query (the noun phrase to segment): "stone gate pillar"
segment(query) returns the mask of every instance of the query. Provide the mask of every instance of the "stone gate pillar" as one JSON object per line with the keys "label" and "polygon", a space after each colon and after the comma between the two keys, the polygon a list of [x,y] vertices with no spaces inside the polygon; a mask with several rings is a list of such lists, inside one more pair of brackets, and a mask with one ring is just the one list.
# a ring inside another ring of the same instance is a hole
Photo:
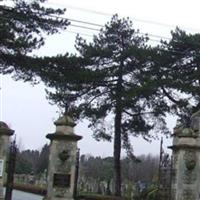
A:
{"label": "stone gate pillar", "polygon": [[191,126],[188,128],[184,128],[180,126],[175,127],[174,132],[173,144],[170,148],[173,150],[172,159],[172,172],[171,195],[171,200],[200,200],[200,128],[199,130],[200,124],[200,112],[196,112],[198,113],[193,114],[191,118]]}
{"label": "stone gate pillar", "polygon": [[3,184],[5,180],[5,173],[6,161],[6,157],[8,152],[9,146],[9,136],[13,135],[14,131],[9,128],[7,124],[1,121],[0,122],[0,200],[2,200],[4,199],[3,190]]}
{"label": "stone gate pillar", "polygon": [[56,125],[56,133],[48,134],[46,137],[51,140],[50,148],[49,163],[48,167],[47,188],[47,193],[46,200],[72,200],[73,198],[74,185],[75,181],[76,159],[77,145],[77,141],[81,139],[82,137],[75,134],[73,128],[75,124],[69,116],[65,115],[53,123]]}

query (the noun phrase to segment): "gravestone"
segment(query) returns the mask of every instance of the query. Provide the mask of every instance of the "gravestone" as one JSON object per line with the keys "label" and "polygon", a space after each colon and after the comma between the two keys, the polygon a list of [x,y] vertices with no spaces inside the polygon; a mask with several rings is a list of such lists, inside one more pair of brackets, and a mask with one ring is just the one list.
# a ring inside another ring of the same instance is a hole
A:
{"label": "gravestone", "polygon": [[4,199],[3,190],[3,184],[5,181],[5,173],[6,161],[6,157],[8,152],[9,146],[9,136],[13,135],[14,131],[9,128],[7,124],[1,121],[0,122],[0,200],[2,200]]}
{"label": "gravestone", "polygon": [[172,159],[172,171],[171,194],[171,200],[200,200],[200,131],[199,127],[200,123],[200,111],[199,111],[191,116],[191,124],[189,128],[185,128],[179,124],[174,130],[173,140],[173,144],[170,148],[173,150]]}
{"label": "gravestone", "polygon": [[50,149],[47,182],[47,194],[45,198],[47,200],[73,200],[73,195],[75,184],[74,186],[75,181],[76,163],[77,141],[81,139],[82,137],[75,134],[73,129],[75,125],[74,121],[66,114],[61,117],[54,123],[56,126],[56,133],[48,134],[46,137],[51,140]]}

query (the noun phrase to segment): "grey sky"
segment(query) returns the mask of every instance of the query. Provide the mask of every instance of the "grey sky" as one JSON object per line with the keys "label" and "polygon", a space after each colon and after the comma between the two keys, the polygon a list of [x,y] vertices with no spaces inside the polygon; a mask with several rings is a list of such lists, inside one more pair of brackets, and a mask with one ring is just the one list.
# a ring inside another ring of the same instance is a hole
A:
{"label": "grey sky", "polygon": [[[129,16],[133,20],[134,28],[139,28],[141,32],[159,36],[170,37],[170,30],[174,29],[176,25],[182,27],[190,32],[200,32],[199,22],[200,16],[199,8],[200,4],[198,0],[150,0],[126,0],[122,1],[106,0],[97,1],[93,0],[50,0],[51,5],[57,5],[61,7],[67,6],[66,17],[73,19],[96,23],[104,25],[112,17],[107,14],[113,14],[117,13],[121,16],[125,17]],[[23,149],[36,149],[41,148],[43,144],[47,142],[45,135],[50,132],[54,132],[55,128],[53,122],[58,116],[57,112],[59,109],[55,106],[49,105],[45,97],[45,93],[43,83],[33,87],[28,83],[24,83],[20,81],[16,82],[11,79],[10,76],[1,76],[1,119],[9,124],[16,132],[18,140]],[[74,46],[75,35],[73,32],[80,32],[86,34],[93,35],[95,32],[88,30],[72,27],[66,29],[71,32],[65,32],[47,38],[46,45],[34,54],[47,55],[56,55],[57,53],[74,52]],[[92,132],[87,127],[87,122],[76,125],[76,129],[77,134],[83,135],[84,139],[79,144],[82,153],[88,153],[105,156],[112,155],[112,144],[100,142],[95,142],[91,136]],[[150,144],[141,139],[132,138],[135,154],[151,153],[156,154],[159,150],[159,140]],[[170,130],[175,124],[175,119],[168,118]],[[96,14],[90,10],[94,10],[105,14]],[[89,40],[92,37],[82,36]],[[156,37],[151,37],[151,39],[160,40]],[[168,140],[166,145],[170,145],[170,140]]]}

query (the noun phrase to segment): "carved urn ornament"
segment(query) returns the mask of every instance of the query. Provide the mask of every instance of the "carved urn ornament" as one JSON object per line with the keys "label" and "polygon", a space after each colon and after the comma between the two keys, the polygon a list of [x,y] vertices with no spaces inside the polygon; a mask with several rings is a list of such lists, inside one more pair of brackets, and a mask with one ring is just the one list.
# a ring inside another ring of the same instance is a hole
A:
{"label": "carved urn ornament", "polygon": [[64,162],[64,161],[68,160],[70,156],[68,151],[64,150],[63,151],[58,154],[60,155],[58,155],[60,160]]}
{"label": "carved urn ornament", "polygon": [[195,168],[196,164],[196,153],[192,151],[188,151],[184,153],[186,154],[184,156],[185,164],[185,165],[188,170],[193,170]]}
{"label": "carved urn ornament", "polygon": [[189,170],[193,170],[194,169],[196,165],[196,161],[194,160],[186,160],[185,165],[186,163],[186,168]]}

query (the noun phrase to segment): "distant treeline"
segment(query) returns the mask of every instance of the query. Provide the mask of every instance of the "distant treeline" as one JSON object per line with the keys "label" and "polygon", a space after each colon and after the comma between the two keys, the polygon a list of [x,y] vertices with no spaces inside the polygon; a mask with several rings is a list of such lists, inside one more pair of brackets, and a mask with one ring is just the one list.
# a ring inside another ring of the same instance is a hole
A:
{"label": "distant treeline", "polygon": [[[140,181],[145,182],[151,182],[155,179],[157,179],[158,171],[158,166],[159,160],[158,156],[154,156],[150,154],[148,155],[144,155],[138,156],[138,161],[131,160],[130,158],[126,157],[125,157],[121,160],[122,172],[122,178],[123,182],[136,182]],[[109,157],[103,158],[99,157],[95,157],[91,155],[82,155],[80,159],[80,177],[85,177],[85,179],[97,179],[100,181],[109,181],[113,179],[113,157]]]}
{"label": "distant treeline", "polygon": [[47,169],[48,165],[49,149],[49,145],[45,144],[42,148],[42,150],[41,151],[37,150],[25,150],[21,151],[18,149],[17,153],[16,166],[15,173],[18,174],[30,174],[37,175],[43,173]]}
{"label": "distant treeline", "polygon": [[[136,181],[151,182],[157,178],[158,166],[159,159],[158,156],[154,156],[150,154],[148,155],[144,155],[138,156],[136,161],[129,158],[130,157],[125,157],[121,160],[122,168],[122,178],[123,182],[138,182]],[[98,156],[98,157],[91,155],[80,155],[80,164],[79,173],[82,178],[90,180],[96,180],[108,182],[113,179],[113,157],[107,157],[103,158]],[[41,150],[42,151],[36,150],[28,150],[18,151],[17,155],[16,168],[16,174],[31,174],[38,175],[44,173],[48,166],[49,147],[46,143]]]}

